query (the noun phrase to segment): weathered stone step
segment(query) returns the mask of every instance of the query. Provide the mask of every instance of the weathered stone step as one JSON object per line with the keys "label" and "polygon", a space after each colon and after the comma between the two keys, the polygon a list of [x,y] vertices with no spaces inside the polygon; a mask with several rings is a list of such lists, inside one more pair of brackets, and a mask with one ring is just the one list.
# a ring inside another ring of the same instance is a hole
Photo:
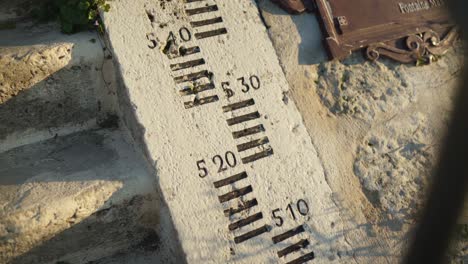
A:
{"label": "weathered stone step", "polygon": [[0,30],[0,99],[0,151],[64,134],[78,131],[92,127],[96,127],[96,122],[107,118],[115,113],[115,105],[113,101],[114,93],[111,86],[106,85],[102,70],[105,61],[103,49],[96,33],[86,32],[73,35],[64,35],[59,32],[58,25],[52,24],[41,25],[32,27],[26,23],[13,30]]}
{"label": "weathered stone step", "polygon": [[167,236],[173,237],[168,220],[159,216],[166,208],[161,205],[154,178],[143,157],[133,146],[132,140],[126,135],[125,128],[117,129],[119,123],[111,58],[104,50],[96,33],[84,32],[73,35],[62,35],[57,24],[33,25],[20,22],[14,30],[0,30],[0,263],[67,263],[108,262],[130,254],[142,261],[170,263],[175,256],[164,254],[166,245],[159,242]]}
{"label": "weathered stone step", "polygon": [[121,130],[105,130],[101,129],[82,132],[16,148],[0,154],[0,263],[59,263],[85,263],[122,254],[130,253],[147,257],[158,263],[167,263],[167,256],[160,252],[165,247],[159,241],[164,234],[161,230],[159,213],[162,209],[155,188],[155,178],[148,169],[141,153],[133,148],[130,138]]}

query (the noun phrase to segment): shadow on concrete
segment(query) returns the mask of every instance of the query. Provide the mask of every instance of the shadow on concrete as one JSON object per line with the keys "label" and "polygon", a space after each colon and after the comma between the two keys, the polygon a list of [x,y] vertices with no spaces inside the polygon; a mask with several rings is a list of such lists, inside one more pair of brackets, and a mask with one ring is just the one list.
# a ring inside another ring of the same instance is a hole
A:
{"label": "shadow on concrete", "polygon": [[[145,202],[151,202],[157,209],[157,203],[147,196],[137,196],[132,199],[121,204],[102,209],[96,212],[78,224],[74,225],[27,252],[14,259],[11,263],[59,263],[63,264],[88,263],[105,263],[111,260],[111,263],[126,263],[124,258],[131,254],[135,260],[146,258],[147,259],[160,259],[156,257],[161,248],[161,240],[159,235],[156,230],[156,225],[154,227],[144,226],[138,223],[137,216],[141,213],[134,210],[141,210],[137,204],[141,204]],[[151,263],[135,261],[134,263]],[[136,216],[132,220],[132,215]],[[156,224],[156,219],[154,219],[154,224]]]}
{"label": "shadow on concrete", "polygon": [[[0,245],[17,256],[6,263],[59,263],[63,264],[98,263],[185,263],[185,257],[176,233],[170,213],[162,196],[155,165],[147,162],[148,153],[143,144],[137,144],[129,137],[124,127],[120,129],[111,124],[96,124],[93,129],[65,135],[51,131],[58,131],[61,126],[70,122],[80,123],[94,118],[100,110],[99,98],[87,87],[76,87],[76,95],[57,86],[47,90],[50,80],[59,79],[74,73],[74,68],[67,69],[63,68],[51,75],[44,80],[27,89],[0,105],[0,113],[2,122],[0,136],[2,140],[19,130],[36,129],[50,134],[48,139],[6,150],[0,154],[0,201],[2,205],[0,215],[7,213],[9,209],[21,203],[21,199],[34,192],[25,191],[19,198],[20,188],[25,185],[32,185],[32,190],[39,185],[54,192],[54,187],[47,187],[51,183],[57,183],[66,189],[70,183],[87,184],[98,182],[114,181],[123,184],[113,193],[107,195],[107,201],[92,214],[84,219],[72,214],[69,220],[69,227],[50,238],[44,236],[43,241],[15,241],[14,238],[21,234],[21,230],[8,231],[5,238],[0,236]],[[136,122],[132,130],[144,134],[144,128]],[[135,189],[143,185],[151,191],[140,194]],[[86,94],[79,94],[82,89],[86,90]],[[5,256],[6,252],[1,252],[0,256]],[[24,253],[25,248],[32,248]],[[2,225],[7,223],[0,219]],[[52,220],[50,228],[54,229]],[[82,199],[92,198],[84,196]],[[33,216],[30,221],[35,221]]]}
{"label": "shadow on concrete", "polygon": [[301,38],[301,41],[298,47],[289,47],[298,49],[298,63],[301,65],[312,65],[327,61],[328,59],[325,47],[323,44],[323,35],[321,31],[319,23],[315,13],[305,13],[297,15],[291,15],[284,11],[269,0],[258,0],[258,5],[262,13],[267,13],[278,16],[289,16],[296,26],[297,31]]}
{"label": "shadow on concrete", "polygon": [[[86,170],[91,171],[99,171],[99,167],[105,167],[118,160],[117,153],[104,144],[105,135],[90,131],[65,136],[52,139],[33,144],[22,146],[0,154],[0,185],[19,185],[29,182],[73,181],[93,180],[98,179],[107,180],[107,173],[101,176],[97,173],[95,179],[90,179],[87,175],[78,173]],[[35,177],[41,174],[45,176],[39,177]]]}

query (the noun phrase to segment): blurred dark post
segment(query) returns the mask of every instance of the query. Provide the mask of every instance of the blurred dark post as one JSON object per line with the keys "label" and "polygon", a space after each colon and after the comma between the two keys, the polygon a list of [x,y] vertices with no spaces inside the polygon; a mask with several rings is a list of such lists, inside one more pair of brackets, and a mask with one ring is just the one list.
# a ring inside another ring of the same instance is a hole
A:
{"label": "blurred dark post", "polygon": [[[419,224],[415,231],[415,235],[406,257],[403,263],[410,264],[420,263],[429,264],[443,263],[443,259],[449,245],[451,237],[463,208],[467,189],[468,169],[468,69],[465,65],[462,83],[460,83],[460,88],[456,97],[456,102],[453,115],[440,157],[438,167],[435,173],[432,188]],[[466,46],[468,27],[468,1],[464,0],[446,0],[454,18],[461,29],[464,43],[464,49],[466,53]],[[441,90],[446,87],[440,87]],[[464,53],[466,63],[466,57]]]}

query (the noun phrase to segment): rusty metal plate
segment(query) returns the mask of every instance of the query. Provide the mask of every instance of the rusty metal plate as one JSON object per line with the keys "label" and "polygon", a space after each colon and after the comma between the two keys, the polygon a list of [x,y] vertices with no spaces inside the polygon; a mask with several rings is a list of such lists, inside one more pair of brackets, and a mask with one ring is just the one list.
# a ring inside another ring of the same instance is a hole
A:
{"label": "rusty metal plate", "polygon": [[317,9],[325,35],[326,46],[332,59],[342,59],[350,55],[352,51],[365,48],[367,57],[372,60],[376,60],[381,56],[386,56],[405,63],[421,60],[430,60],[435,56],[444,54],[457,38],[457,31],[449,15],[443,0],[327,0],[316,0]]}

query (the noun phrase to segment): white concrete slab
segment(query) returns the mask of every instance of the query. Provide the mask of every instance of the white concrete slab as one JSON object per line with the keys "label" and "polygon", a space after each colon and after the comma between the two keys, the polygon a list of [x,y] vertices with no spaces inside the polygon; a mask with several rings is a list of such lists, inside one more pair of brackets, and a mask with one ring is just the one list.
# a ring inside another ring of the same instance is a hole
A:
{"label": "white concrete slab", "polygon": [[[287,262],[298,259],[296,263],[304,263],[313,256],[314,263],[353,262],[346,254],[348,248],[342,234],[340,213],[332,199],[332,193],[325,179],[322,166],[296,106],[288,97],[289,88],[254,1],[248,0],[164,1],[122,0],[113,2],[109,13],[103,15],[112,48],[125,89],[122,94],[130,101],[131,108],[126,109],[128,123],[133,114],[142,128],[131,127],[146,149],[148,157],[158,172],[157,176],[189,263],[277,263],[282,259]],[[251,201],[257,201],[251,208],[227,217],[222,211],[247,205]],[[304,248],[280,257],[286,248],[301,241]],[[281,241],[277,236],[298,227],[298,234]],[[246,143],[262,139],[262,145],[250,148]],[[222,180],[239,174],[237,181],[223,184]],[[175,43],[167,41],[171,31],[175,35]],[[196,93],[201,87],[212,88]],[[244,107],[235,109],[241,101]],[[239,223],[252,220],[244,225]]]}

